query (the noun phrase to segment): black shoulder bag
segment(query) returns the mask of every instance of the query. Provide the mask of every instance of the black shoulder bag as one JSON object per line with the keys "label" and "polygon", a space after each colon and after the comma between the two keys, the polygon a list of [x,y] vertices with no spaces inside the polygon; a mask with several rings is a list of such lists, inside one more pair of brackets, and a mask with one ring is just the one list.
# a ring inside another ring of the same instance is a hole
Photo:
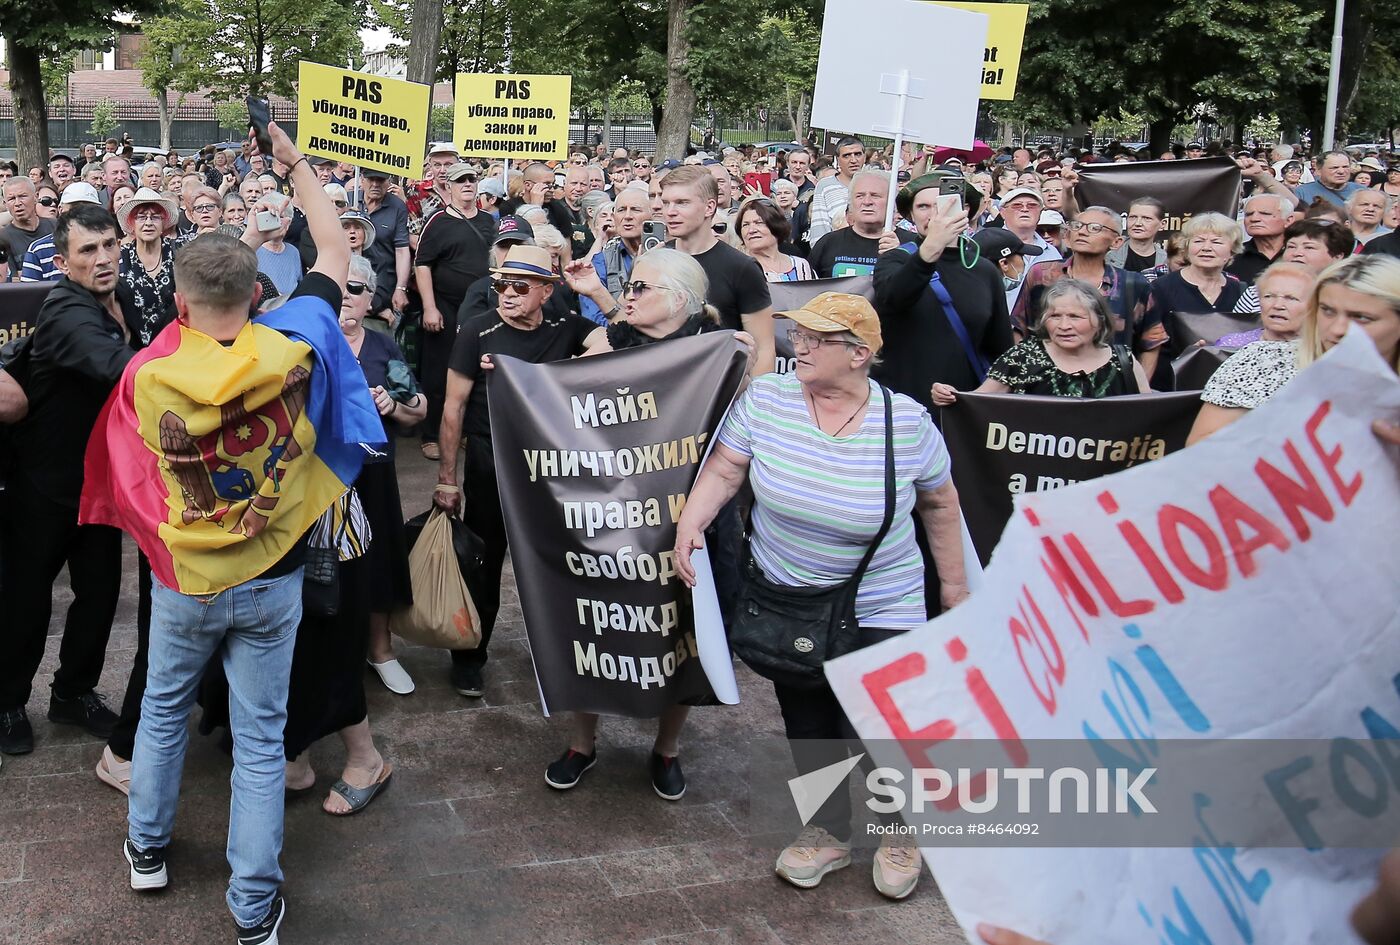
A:
{"label": "black shoulder bag", "polygon": [[746,557],[739,598],[730,630],[730,644],[737,655],[758,675],[793,688],[816,689],[824,685],[823,663],[858,649],[859,628],[854,607],[860,583],[873,557],[891,527],[895,506],[895,489],[892,410],[890,392],[881,385],[885,420],[885,513],[883,523],[853,575],[846,582],[830,587],[793,587],[773,583],[762,572],[749,552]]}

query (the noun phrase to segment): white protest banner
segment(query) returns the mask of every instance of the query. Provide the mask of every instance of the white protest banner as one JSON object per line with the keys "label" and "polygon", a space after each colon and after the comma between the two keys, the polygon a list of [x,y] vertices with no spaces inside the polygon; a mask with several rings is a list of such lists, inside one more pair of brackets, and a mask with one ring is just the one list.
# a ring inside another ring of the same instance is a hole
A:
{"label": "white protest banner", "polygon": [[[828,664],[828,678],[862,739],[899,739],[914,762],[937,767],[941,742],[987,739],[1019,770],[1045,763],[1043,739],[1124,740],[1150,760],[1164,740],[1318,739],[1333,749],[1330,783],[1325,761],[1306,784],[1275,768],[1238,772],[1249,785],[1265,784],[1295,847],[1233,846],[1237,825],[1204,800],[1180,847],[1021,849],[961,846],[925,848],[937,884],[972,942],[977,922],[989,922],[1053,943],[1336,943],[1354,941],[1346,913],[1375,880],[1380,849],[1303,849],[1319,824],[1348,823],[1383,847],[1398,839],[1372,823],[1364,805],[1376,791],[1395,809],[1394,758],[1376,758],[1366,743],[1400,726],[1400,581],[1396,580],[1395,536],[1400,532],[1400,455],[1371,434],[1371,420],[1400,410],[1400,383],[1362,332],[1354,331],[1265,405],[1198,445],[1137,468],[1053,491],[1021,495],[980,590],[969,601],[919,630]],[[1357,762],[1338,768],[1337,750],[1357,751]]]}
{"label": "white protest banner", "polygon": [[895,142],[887,220],[893,211],[900,151],[904,139],[965,149],[973,147],[982,78],[983,53],[990,19],[984,14],[912,0],[826,0],[811,120],[813,126],[892,138]]}

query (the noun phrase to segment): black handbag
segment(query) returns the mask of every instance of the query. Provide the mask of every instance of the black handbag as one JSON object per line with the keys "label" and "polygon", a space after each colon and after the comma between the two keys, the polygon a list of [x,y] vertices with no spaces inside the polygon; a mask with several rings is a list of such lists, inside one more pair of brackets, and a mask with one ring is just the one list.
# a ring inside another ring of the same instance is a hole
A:
{"label": "black handbag", "polygon": [[895,508],[895,487],[891,396],[882,385],[885,420],[885,516],[880,528],[851,578],[831,587],[798,587],[776,584],[767,578],[748,551],[743,570],[739,597],[730,631],[730,647],[758,675],[791,688],[818,689],[825,685],[823,662],[852,652],[859,646],[859,627],[854,608],[860,583],[873,557],[891,527]]}
{"label": "black handbag", "polygon": [[[309,532],[303,569],[303,616],[328,618],[337,616],[339,611],[341,546],[345,542],[353,516],[351,511],[358,499],[347,498],[353,495],[353,489],[326,511]],[[332,533],[337,507],[344,501],[339,530]],[[368,529],[364,528],[360,534],[367,533]]]}

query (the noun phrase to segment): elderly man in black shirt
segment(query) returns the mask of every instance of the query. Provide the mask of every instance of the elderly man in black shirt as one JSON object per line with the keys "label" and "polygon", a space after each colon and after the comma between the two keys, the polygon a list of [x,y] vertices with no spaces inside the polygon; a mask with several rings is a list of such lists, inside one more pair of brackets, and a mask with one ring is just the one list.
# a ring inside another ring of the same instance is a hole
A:
{"label": "elderly man in black shirt", "polygon": [[118,600],[121,574],[121,532],[106,526],[78,524],[86,442],[105,401],[133,355],[130,302],[118,298],[119,236],[115,219],[100,205],[78,204],[60,219],[54,234],[57,265],[64,276],[55,284],[38,316],[29,349],[25,389],[29,403],[28,413],[13,429],[15,469],[8,483],[2,530],[7,555],[5,620],[0,623],[0,751],[19,755],[33,750],[33,733],[25,710],[44,651],[51,611],[53,583],[66,563],[74,598],[68,610],[48,711],[50,721],[76,725],[99,737],[109,737],[117,717],[94,691],[103,668],[107,643]]}

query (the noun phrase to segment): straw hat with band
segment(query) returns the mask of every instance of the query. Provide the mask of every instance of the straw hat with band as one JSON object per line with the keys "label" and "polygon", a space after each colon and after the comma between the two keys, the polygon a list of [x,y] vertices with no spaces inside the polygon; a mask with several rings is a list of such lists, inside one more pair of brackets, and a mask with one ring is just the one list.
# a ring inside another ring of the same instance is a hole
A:
{"label": "straw hat with band", "polygon": [[542,247],[524,244],[512,246],[499,266],[489,269],[492,275],[505,278],[522,277],[554,282],[558,278],[553,270],[553,259],[548,250]]}
{"label": "straw hat with band", "polygon": [[879,317],[869,300],[859,295],[835,292],[824,292],[812,298],[799,309],[776,313],[786,317],[798,325],[820,333],[850,332],[877,355],[883,346]]}
{"label": "straw hat with band", "polygon": [[165,225],[162,230],[166,229],[175,220],[176,206],[173,200],[163,197],[156,191],[147,187],[142,187],[136,191],[132,198],[122,207],[119,218],[123,231],[129,235],[134,233],[134,217],[141,206],[157,206],[165,216]]}

